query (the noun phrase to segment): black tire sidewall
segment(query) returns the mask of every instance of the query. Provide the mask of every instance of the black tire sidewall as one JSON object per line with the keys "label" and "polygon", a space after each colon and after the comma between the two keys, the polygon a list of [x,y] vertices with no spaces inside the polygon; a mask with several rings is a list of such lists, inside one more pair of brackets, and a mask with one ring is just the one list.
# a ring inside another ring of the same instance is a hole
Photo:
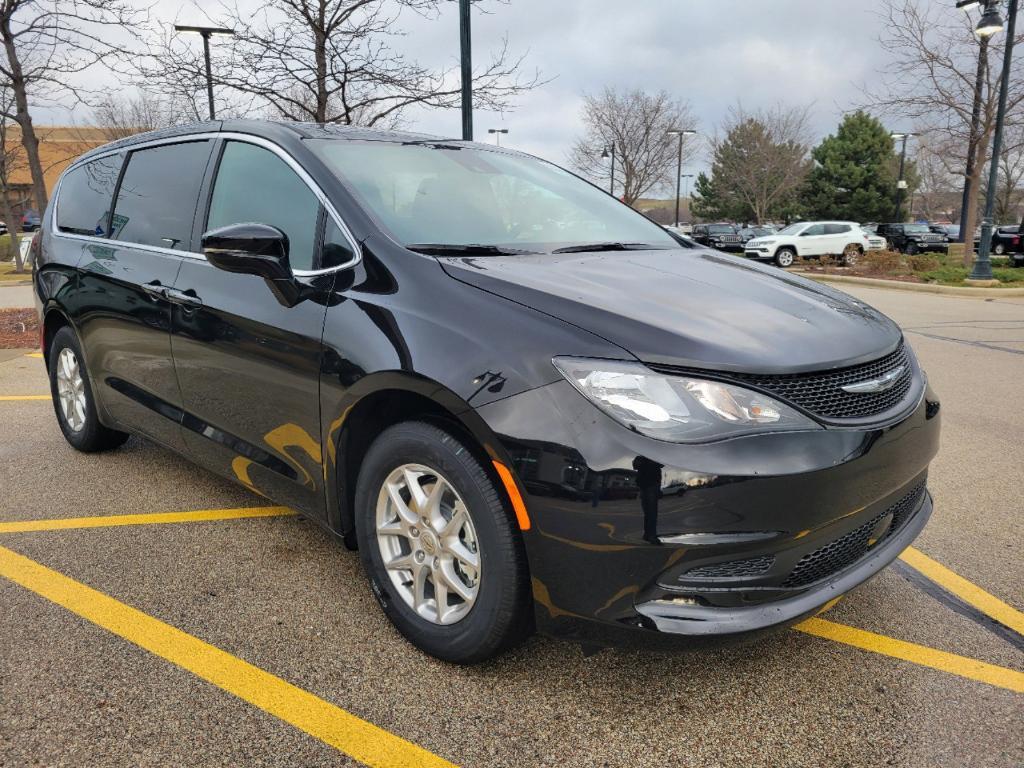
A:
{"label": "black tire sidewall", "polygon": [[[104,450],[124,442],[128,435],[108,429],[100,423],[86,363],[77,335],[71,327],[65,326],[57,331],[51,343],[48,354],[49,374],[52,402],[59,427],[68,443],[77,450],[87,452]],[[83,382],[85,393],[85,419],[82,429],[78,431],[73,430],[67,422],[59,402],[57,379],[57,370],[59,355],[64,348],[70,348],[77,359]]]}
{"label": "black tire sidewall", "polygon": [[[490,657],[520,637],[526,620],[523,599],[526,587],[525,561],[521,553],[521,545],[498,490],[477,459],[452,435],[432,425],[420,422],[408,422],[390,427],[379,436],[367,453],[360,470],[355,499],[355,524],[361,559],[375,596],[390,620],[408,640],[433,656],[457,663],[470,663]],[[408,463],[416,463],[435,469],[453,485],[467,506],[476,532],[481,562],[480,590],[473,608],[465,618],[452,625],[435,625],[416,614],[394,587],[384,565],[375,536],[375,521],[377,498],[386,477],[397,467]]]}

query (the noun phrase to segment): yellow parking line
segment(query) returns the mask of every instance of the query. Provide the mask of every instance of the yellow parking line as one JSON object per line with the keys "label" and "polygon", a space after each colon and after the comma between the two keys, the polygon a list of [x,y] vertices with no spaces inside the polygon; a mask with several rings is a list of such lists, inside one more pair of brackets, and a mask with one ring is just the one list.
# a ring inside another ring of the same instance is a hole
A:
{"label": "yellow parking line", "polygon": [[40,401],[45,400],[51,400],[51,395],[17,395],[15,396],[0,396],[0,401],[29,401],[36,400]]}
{"label": "yellow parking line", "polygon": [[929,557],[911,546],[900,555],[900,559],[945,589],[997,621],[1023,635],[1024,635],[1024,614]]}
{"label": "yellow parking line", "polygon": [[819,618],[810,618],[793,627],[802,632],[880,654],[1024,694],[1024,673],[984,662],[893,638]]}
{"label": "yellow parking line", "polygon": [[101,516],[57,519],[42,519],[4,522],[0,522],[0,534],[11,533],[138,525],[196,522],[296,515],[297,513],[286,507],[274,506],[175,512]]}
{"label": "yellow parking line", "polygon": [[39,358],[39,359],[43,358],[43,353],[41,352],[35,352],[31,353],[27,353],[25,356],[27,357],[34,358]]}
{"label": "yellow parking line", "polygon": [[184,669],[241,699],[306,732],[366,765],[378,767],[401,767],[452,768],[452,764],[440,757],[220,649],[11,550],[0,547],[0,574],[91,622]]}

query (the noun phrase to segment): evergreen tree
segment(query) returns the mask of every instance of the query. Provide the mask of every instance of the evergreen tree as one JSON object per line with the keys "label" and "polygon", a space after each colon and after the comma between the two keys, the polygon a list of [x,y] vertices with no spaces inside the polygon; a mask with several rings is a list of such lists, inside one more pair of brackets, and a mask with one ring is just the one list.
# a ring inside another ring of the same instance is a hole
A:
{"label": "evergreen tree", "polygon": [[[812,152],[814,164],[802,194],[803,211],[809,219],[833,219],[857,221],[892,221],[895,213],[899,158],[889,131],[877,119],[861,110],[843,118],[835,135],[827,136]],[[916,186],[917,176],[912,162],[907,161],[903,177],[909,184],[903,195],[903,206],[895,220],[904,221],[911,193]]]}

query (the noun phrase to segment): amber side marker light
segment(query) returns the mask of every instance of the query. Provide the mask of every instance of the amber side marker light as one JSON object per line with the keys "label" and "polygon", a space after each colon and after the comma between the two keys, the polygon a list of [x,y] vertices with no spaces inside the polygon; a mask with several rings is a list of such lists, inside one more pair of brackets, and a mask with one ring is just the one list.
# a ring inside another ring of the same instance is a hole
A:
{"label": "amber side marker light", "polygon": [[520,529],[525,531],[531,529],[531,523],[523,500],[516,483],[509,469],[503,464],[497,461],[492,461],[494,466],[502,482],[511,501]]}

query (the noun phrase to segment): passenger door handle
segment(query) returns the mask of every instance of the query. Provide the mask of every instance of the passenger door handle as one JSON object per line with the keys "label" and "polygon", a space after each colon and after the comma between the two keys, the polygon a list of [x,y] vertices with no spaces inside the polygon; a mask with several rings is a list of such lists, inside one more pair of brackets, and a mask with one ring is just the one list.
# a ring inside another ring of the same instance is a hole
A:
{"label": "passenger door handle", "polygon": [[203,302],[195,293],[192,289],[185,291],[181,291],[174,289],[166,289],[164,294],[169,301],[189,307],[199,307],[203,306]]}
{"label": "passenger door handle", "polygon": [[148,294],[154,299],[165,298],[167,294],[168,289],[162,285],[159,280],[155,280],[141,285],[142,290]]}

